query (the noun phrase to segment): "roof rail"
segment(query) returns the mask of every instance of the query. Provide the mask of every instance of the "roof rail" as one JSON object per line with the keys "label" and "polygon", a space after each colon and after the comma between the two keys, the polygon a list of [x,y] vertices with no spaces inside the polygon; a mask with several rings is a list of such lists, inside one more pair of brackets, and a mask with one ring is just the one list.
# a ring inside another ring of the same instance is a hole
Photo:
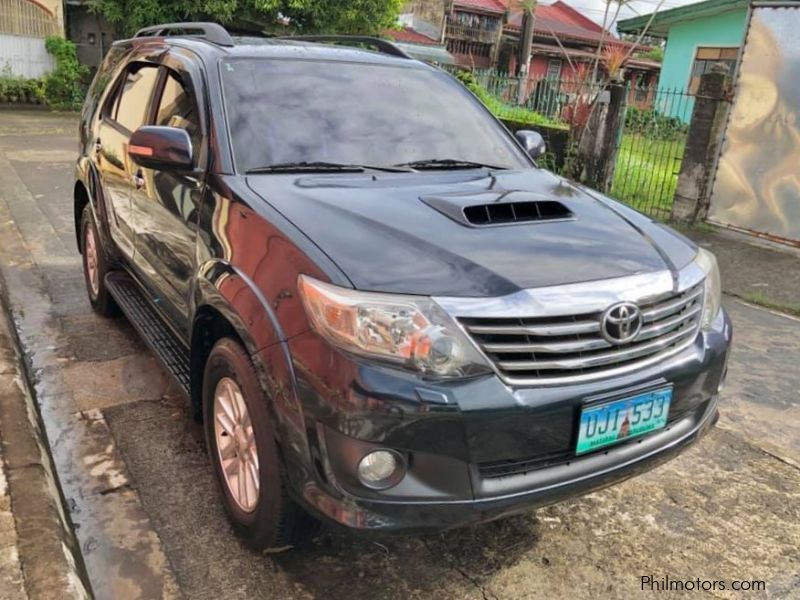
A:
{"label": "roof rail", "polygon": [[234,46],[234,41],[226,29],[217,23],[205,22],[184,22],[180,23],[175,23],[161,24],[143,28],[136,32],[133,38],[150,37],[165,37],[172,36],[195,37],[222,46]]}
{"label": "roof rail", "polygon": [[407,59],[412,59],[412,57],[392,42],[381,38],[368,36],[332,35],[301,35],[297,36],[292,36],[280,37],[276,39],[291,41],[300,41],[330,43],[340,43],[348,45],[354,45],[361,44],[370,46],[385,54]]}

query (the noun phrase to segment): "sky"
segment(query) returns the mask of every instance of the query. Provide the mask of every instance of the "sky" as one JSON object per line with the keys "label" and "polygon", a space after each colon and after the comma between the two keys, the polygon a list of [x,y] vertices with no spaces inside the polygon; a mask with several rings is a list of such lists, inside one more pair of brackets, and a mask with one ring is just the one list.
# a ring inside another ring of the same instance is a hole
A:
{"label": "sky", "polygon": [[[604,11],[606,4],[606,0],[564,0],[566,3],[579,10],[588,17],[602,24]],[[658,7],[659,0],[631,0],[621,9],[619,18],[623,19],[651,13]],[[698,2],[700,0],[665,0],[660,10],[667,10],[674,7],[681,6]],[[543,0],[543,4],[550,4],[555,0]],[[611,10],[611,17],[616,8],[613,4]]]}

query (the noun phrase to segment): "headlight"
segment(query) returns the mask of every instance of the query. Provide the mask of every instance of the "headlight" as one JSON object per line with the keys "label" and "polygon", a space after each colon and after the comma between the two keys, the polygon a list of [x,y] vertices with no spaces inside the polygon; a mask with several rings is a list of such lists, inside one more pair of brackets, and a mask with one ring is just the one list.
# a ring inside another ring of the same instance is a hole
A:
{"label": "headlight", "polygon": [[709,329],[721,308],[721,294],[722,294],[720,273],[715,256],[710,251],[700,248],[697,256],[695,260],[696,264],[702,268],[706,275],[705,282],[705,298],[702,322],[703,329]]}
{"label": "headlight", "polygon": [[297,282],[306,312],[315,330],[333,345],[358,355],[382,360],[427,374],[442,377],[467,377],[491,371],[489,367],[472,343],[446,313],[428,297],[362,292],[342,288],[301,275]]}

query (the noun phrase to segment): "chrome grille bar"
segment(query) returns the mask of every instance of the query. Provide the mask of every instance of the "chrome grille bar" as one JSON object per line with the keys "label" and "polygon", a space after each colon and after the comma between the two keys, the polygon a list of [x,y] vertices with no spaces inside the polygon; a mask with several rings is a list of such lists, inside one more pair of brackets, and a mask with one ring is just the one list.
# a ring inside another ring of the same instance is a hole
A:
{"label": "chrome grille bar", "polygon": [[585,314],[544,316],[503,316],[458,318],[460,323],[494,365],[498,373],[511,384],[564,383],[599,378],[641,367],[686,348],[696,339],[702,315],[704,282],[695,280],[690,288],[678,293],[667,293],[638,303],[642,313],[643,327],[635,339],[625,344],[615,345],[601,335],[602,311]]}
{"label": "chrome grille bar", "polygon": [[548,361],[510,362],[502,362],[498,363],[501,369],[512,371],[531,370],[550,370],[555,369],[570,370],[594,367],[623,361],[649,355],[695,332],[692,329],[682,330],[641,346],[634,346],[621,350],[579,358]]}
{"label": "chrome grille bar", "polygon": [[551,336],[562,336],[567,335],[600,332],[600,323],[596,320],[561,324],[535,325],[476,325],[467,327],[471,333],[481,334],[516,335]]}

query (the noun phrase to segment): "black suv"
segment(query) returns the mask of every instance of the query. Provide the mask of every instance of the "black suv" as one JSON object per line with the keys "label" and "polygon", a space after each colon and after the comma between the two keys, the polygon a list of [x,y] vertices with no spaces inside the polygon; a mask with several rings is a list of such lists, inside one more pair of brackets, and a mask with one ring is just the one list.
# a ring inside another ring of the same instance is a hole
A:
{"label": "black suv", "polygon": [[219,25],[195,23],[155,26],[112,46],[93,84],[83,111],[74,197],[75,221],[91,305],[103,316],[122,310],[185,391],[206,431],[208,448],[228,514],[238,532],[256,548],[295,545],[311,531],[316,517],[357,529],[418,531],[485,521],[596,489],[644,471],[684,449],[714,425],[732,329],[721,304],[719,273],[713,256],[663,225],[590,190],[559,178],[534,164],[544,145],[537,132],[509,133],[468,90],[445,72],[413,60],[385,40],[324,38],[233,38]]}

